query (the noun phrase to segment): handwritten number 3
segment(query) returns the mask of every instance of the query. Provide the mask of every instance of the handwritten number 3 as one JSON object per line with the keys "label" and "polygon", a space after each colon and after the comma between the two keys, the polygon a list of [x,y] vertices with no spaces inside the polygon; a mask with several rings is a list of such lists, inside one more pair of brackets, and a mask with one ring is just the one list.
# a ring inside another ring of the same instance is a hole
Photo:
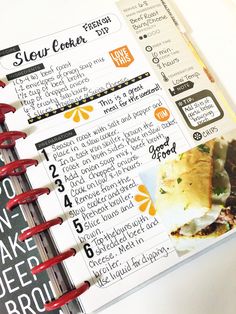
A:
{"label": "handwritten number 3", "polygon": [[65,190],[65,188],[61,180],[60,179],[56,179],[55,182],[55,183],[58,187],[58,191],[60,192],[64,192]]}

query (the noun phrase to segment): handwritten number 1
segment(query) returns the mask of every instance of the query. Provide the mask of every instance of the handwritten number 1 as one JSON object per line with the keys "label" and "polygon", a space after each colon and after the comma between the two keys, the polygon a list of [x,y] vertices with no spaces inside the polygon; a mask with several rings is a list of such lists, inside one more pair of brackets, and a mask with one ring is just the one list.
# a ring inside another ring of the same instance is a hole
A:
{"label": "handwritten number 1", "polygon": [[44,150],[43,148],[42,153],[47,161],[49,161],[49,159],[45,149]]}

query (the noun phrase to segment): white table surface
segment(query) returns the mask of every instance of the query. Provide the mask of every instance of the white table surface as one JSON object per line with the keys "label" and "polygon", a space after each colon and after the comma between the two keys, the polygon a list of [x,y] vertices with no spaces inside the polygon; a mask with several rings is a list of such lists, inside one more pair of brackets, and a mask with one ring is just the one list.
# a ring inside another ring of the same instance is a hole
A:
{"label": "white table surface", "polygon": [[[236,314],[236,237],[235,237],[189,262],[113,305],[100,313],[103,314],[119,314],[123,313],[150,314]],[[191,35],[205,59],[212,69],[236,107],[236,81],[235,77],[236,67],[236,0],[171,0],[177,5],[189,27]],[[69,10],[70,6],[76,6],[81,7],[85,0],[42,0],[38,1],[20,0],[0,0],[1,13],[3,8],[4,13],[1,17],[0,25],[6,29],[1,31],[1,46],[8,46],[15,43],[16,38],[27,39],[39,37],[47,33],[48,25],[50,25],[50,32],[58,30],[58,23],[60,22],[61,29],[68,27],[78,18],[80,10]],[[23,11],[27,16],[27,10],[33,10],[38,13],[28,15],[26,20],[22,18]],[[10,16],[19,27],[12,29],[9,25]],[[95,4],[99,0],[94,0]]]}

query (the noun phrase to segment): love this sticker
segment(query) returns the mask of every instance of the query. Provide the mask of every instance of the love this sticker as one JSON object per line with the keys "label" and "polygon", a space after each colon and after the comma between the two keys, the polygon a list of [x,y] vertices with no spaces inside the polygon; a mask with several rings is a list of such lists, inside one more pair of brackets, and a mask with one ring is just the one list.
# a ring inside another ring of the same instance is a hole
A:
{"label": "love this sticker", "polygon": [[109,52],[110,55],[113,61],[117,68],[118,67],[128,67],[134,60],[134,58],[131,53],[127,45],[122,47],[116,48],[116,49]]}

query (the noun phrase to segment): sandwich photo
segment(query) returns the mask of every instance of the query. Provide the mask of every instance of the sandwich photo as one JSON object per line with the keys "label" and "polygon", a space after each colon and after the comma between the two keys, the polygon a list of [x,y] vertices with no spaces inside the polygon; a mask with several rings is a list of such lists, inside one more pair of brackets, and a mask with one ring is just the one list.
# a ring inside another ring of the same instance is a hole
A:
{"label": "sandwich photo", "polygon": [[198,146],[184,153],[177,156],[174,160],[170,160],[158,165],[155,172],[157,177],[152,182],[155,187],[151,187],[152,193],[157,211],[157,216],[164,225],[174,243],[175,248],[180,252],[188,252],[202,245],[207,244],[207,241],[215,239],[236,227],[236,132],[233,132],[235,136],[229,135],[220,137]]}

